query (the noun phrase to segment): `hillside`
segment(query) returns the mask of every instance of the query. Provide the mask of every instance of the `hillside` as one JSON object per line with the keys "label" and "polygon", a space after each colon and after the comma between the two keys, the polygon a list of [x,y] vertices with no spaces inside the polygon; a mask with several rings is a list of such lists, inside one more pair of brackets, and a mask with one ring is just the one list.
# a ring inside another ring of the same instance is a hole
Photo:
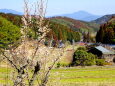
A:
{"label": "hillside", "polygon": [[[64,40],[67,41],[65,40],[72,41],[74,38],[75,41],[79,41],[80,39],[80,33],[73,30],[69,27],[63,25],[52,21],[48,21],[50,22],[50,28],[51,30],[47,35],[48,40],[52,38],[52,35],[54,39],[57,40]],[[21,16],[12,14],[8,14],[0,13],[0,16],[4,17],[6,19],[11,22],[15,25],[19,27],[23,26],[22,25],[21,18]],[[30,37],[36,38],[33,31],[32,30],[32,34],[31,32],[28,33]]]}
{"label": "hillside", "polygon": [[0,48],[5,48],[14,47],[12,46],[16,47],[18,43],[21,36],[20,29],[21,28],[19,28],[11,23],[11,22],[4,18],[0,16]]}
{"label": "hillside", "polygon": [[[90,22],[86,22],[78,20],[76,20],[71,18],[63,17],[51,17],[53,18],[48,18],[49,20],[55,22],[59,24],[61,23],[63,25],[67,26],[73,30],[76,31],[85,32],[83,31],[97,32],[99,29],[99,24],[94,23]],[[15,26],[16,25],[20,27],[22,25],[21,20],[21,16],[20,15],[10,14],[0,13],[0,17],[1,16],[12,22]]]}
{"label": "hillside", "polygon": [[112,15],[106,15],[93,21],[92,22],[99,24],[103,24],[110,20],[112,16],[115,16],[115,14],[110,14]]}
{"label": "hillside", "polygon": [[72,18],[62,17],[53,17],[49,19],[52,20],[50,21],[56,22],[69,27],[70,28],[75,31],[80,31],[81,33],[84,32],[89,32],[87,31],[93,32],[97,32],[99,29],[99,24],[87,22],[82,21],[73,19]]}
{"label": "hillside", "polygon": [[[50,22],[50,27],[52,30],[52,32],[48,33],[48,36],[47,37],[51,39],[52,37],[53,36],[55,40],[67,40],[72,41],[74,39],[75,41],[79,41],[80,40],[80,36],[79,32],[81,33],[88,32],[93,33],[95,36],[95,34],[99,29],[99,24],[87,22],[82,21],[73,19],[72,18],[62,17],[51,17],[53,18],[48,18],[48,19]],[[22,25],[21,18],[21,16],[12,14],[8,14],[0,13],[0,17],[1,16],[5,18],[11,22],[15,25],[19,27],[23,26]],[[31,37],[37,38],[32,34],[30,34],[30,38]]]}
{"label": "hillside", "polygon": [[115,16],[113,16],[108,22],[103,24],[100,26],[100,30],[97,32],[96,41],[99,42],[107,44],[115,44]]}
{"label": "hillside", "polygon": [[4,17],[6,19],[11,22],[15,25],[21,27],[21,26],[22,22],[21,24],[22,19],[21,21],[21,16],[19,15],[8,13],[10,14],[0,13],[0,16]]}
{"label": "hillside", "polygon": [[73,38],[75,41],[80,41],[80,39],[81,37],[79,32],[73,30],[69,27],[65,25],[58,23],[57,23],[53,21],[49,21],[50,25],[50,27],[51,31],[47,34],[47,36],[50,40],[53,36],[54,41],[55,40],[60,40],[67,41],[67,40],[71,42],[72,42]]}

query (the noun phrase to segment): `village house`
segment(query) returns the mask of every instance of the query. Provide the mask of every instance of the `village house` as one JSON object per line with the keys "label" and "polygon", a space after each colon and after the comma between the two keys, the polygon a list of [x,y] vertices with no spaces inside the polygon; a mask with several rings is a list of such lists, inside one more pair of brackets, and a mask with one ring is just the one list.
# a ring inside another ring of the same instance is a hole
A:
{"label": "village house", "polygon": [[115,58],[115,52],[107,49],[101,46],[97,46],[92,48],[88,51],[98,56],[99,59],[105,59],[106,62],[114,62]]}

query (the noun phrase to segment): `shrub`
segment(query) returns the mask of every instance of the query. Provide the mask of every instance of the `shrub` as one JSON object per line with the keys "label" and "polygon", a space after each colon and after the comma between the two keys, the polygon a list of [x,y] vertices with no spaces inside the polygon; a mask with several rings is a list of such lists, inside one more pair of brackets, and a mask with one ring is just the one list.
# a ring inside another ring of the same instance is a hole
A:
{"label": "shrub", "polygon": [[57,63],[57,68],[62,67],[69,67],[71,65],[68,63],[64,63],[61,62]]}
{"label": "shrub", "polygon": [[86,51],[86,47],[80,47],[76,50],[82,50]]}
{"label": "shrub", "polygon": [[96,65],[99,66],[104,66],[105,64],[105,60],[103,59],[97,59],[96,61]]}
{"label": "shrub", "polygon": [[86,65],[89,66],[97,64],[96,63],[96,56],[94,54],[90,53],[88,53],[88,57],[89,57],[87,62]]}
{"label": "shrub", "polygon": [[59,68],[61,66],[59,62],[57,64],[57,68]]}
{"label": "shrub", "polygon": [[110,62],[105,62],[104,65],[112,65],[112,63]]}
{"label": "shrub", "polygon": [[70,41],[66,41],[65,44],[65,46],[67,46],[71,45]]}
{"label": "shrub", "polygon": [[97,63],[95,62],[96,56],[90,53],[85,52],[87,51],[82,50],[78,50],[75,52],[75,56],[74,59],[75,57],[75,62],[73,62],[77,65],[84,66],[88,66],[95,65]]}

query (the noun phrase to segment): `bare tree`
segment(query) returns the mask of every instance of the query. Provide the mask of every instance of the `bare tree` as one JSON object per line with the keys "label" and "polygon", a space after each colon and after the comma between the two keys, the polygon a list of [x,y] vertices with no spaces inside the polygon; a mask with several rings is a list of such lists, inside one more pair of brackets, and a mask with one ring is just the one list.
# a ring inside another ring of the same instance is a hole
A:
{"label": "bare tree", "polygon": [[[45,40],[46,34],[50,31],[48,22],[46,25],[45,21],[45,17],[47,5],[47,1],[41,0],[39,1],[41,2],[37,2],[34,12],[34,15],[31,14],[31,11],[29,7],[28,1],[24,0],[24,16],[22,18],[23,23],[23,27],[21,29],[22,35],[21,39],[22,39],[21,45],[18,47],[14,49],[14,48],[7,50],[1,50],[2,54],[7,60],[14,69],[16,73],[16,76],[14,80],[14,85],[12,86],[26,86],[24,85],[33,86],[34,84],[34,82],[37,78],[38,76],[38,86],[46,86],[46,85],[48,81],[49,75],[51,70],[54,66],[55,64],[59,59],[63,52],[59,52],[61,51],[59,49],[47,47],[40,43],[41,41]],[[28,33],[29,29],[31,29],[35,31],[37,38],[36,40],[32,41],[28,40]],[[31,47],[33,48],[29,49],[31,45]],[[26,82],[28,79],[28,83]]]}

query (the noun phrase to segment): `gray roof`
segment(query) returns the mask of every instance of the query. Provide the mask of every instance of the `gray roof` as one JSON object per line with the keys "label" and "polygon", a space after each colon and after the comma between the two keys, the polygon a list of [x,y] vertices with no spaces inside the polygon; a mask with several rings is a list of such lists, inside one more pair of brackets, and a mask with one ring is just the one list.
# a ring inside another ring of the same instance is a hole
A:
{"label": "gray roof", "polygon": [[98,47],[94,47],[103,53],[104,54],[115,54],[114,52],[107,49],[101,46],[96,46]]}

